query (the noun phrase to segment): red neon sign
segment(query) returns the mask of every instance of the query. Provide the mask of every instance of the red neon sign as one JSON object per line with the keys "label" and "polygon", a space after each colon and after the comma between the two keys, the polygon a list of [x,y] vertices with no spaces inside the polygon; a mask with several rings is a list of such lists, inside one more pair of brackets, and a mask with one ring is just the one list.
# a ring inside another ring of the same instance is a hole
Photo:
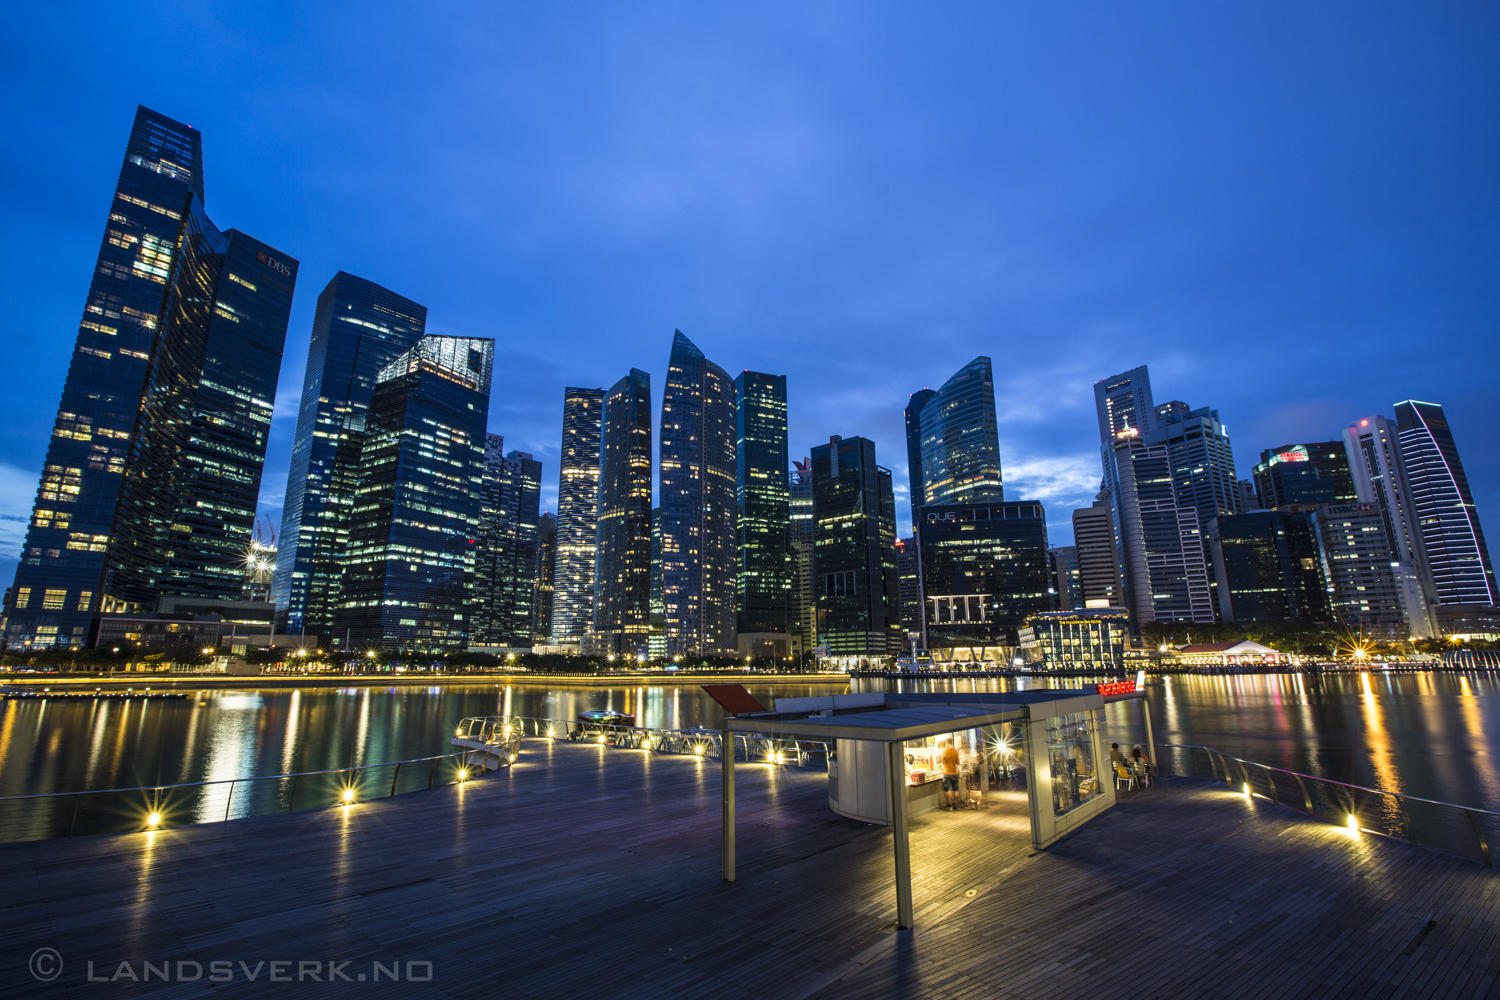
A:
{"label": "red neon sign", "polygon": [[1128,681],[1100,683],[1096,685],[1096,692],[1102,696],[1109,696],[1136,692],[1135,681]]}

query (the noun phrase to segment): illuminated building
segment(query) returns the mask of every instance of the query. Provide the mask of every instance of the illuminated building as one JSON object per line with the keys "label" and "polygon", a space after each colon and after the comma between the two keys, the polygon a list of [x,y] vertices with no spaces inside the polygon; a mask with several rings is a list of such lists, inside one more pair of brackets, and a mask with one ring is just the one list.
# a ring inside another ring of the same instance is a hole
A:
{"label": "illuminated building", "polygon": [[918,573],[917,543],[914,536],[906,539],[897,539],[895,556],[898,580],[900,619],[903,634],[909,638],[914,637],[913,648],[921,648],[921,591]]}
{"label": "illuminated building", "polygon": [[792,597],[787,422],[786,377],[746,371],[735,378],[737,549],[736,583],[737,603],[737,649],[741,654],[788,656],[791,644],[790,606]]}
{"label": "illuminated building", "polygon": [[1343,441],[1330,441],[1287,445],[1263,451],[1253,473],[1258,505],[1269,509],[1294,504],[1346,504],[1356,502],[1357,498]]}
{"label": "illuminated building", "polygon": [[486,434],[484,485],[471,607],[470,644],[506,647],[530,647],[534,639],[533,604],[536,585],[540,480],[543,466],[528,453],[513,451],[503,456],[503,436]]}
{"label": "illuminated building", "polygon": [[1395,404],[1395,420],[1403,465],[1431,579],[1439,605],[1494,605],[1500,602],[1500,594],[1473,498],[1445,413],[1439,404],[1409,400]]}
{"label": "illuminated building", "polygon": [[1409,609],[1420,606],[1419,584],[1400,562],[1393,559],[1385,528],[1385,518],[1376,502],[1322,506],[1313,509],[1323,573],[1327,583],[1331,614],[1337,623],[1365,634],[1396,638],[1431,635],[1425,617],[1413,621]]}
{"label": "illuminated building", "polygon": [[1103,674],[1117,674],[1125,670],[1124,656],[1129,634],[1128,612],[1123,608],[1097,608],[1082,610],[1063,610],[1042,612],[1029,616],[1019,630],[1019,642],[1022,656],[1028,665],[1039,664],[1050,670],[1097,670]]}
{"label": "illuminated building", "polygon": [[1072,516],[1082,607],[1123,606],[1118,557],[1108,494],[1101,494],[1092,507],[1074,510]]}
{"label": "illuminated building", "polygon": [[545,640],[549,632],[553,606],[553,582],[556,562],[557,518],[552,512],[545,512],[539,517],[537,553],[533,607],[532,633],[536,640]]}
{"label": "illuminated building", "polygon": [[1054,608],[1058,610],[1080,610],[1084,608],[1082,581],[1076,545],[1056,547],[1049,551],[1050,585]]}
{"label": "illuminated building", "polygon": [[835,436],[812,451],[814,537],[812,571],[817,617],[817,642],[827,656],[847,665],[900,652],[902,645],[898,580],[895,562],[895,512],[890,471],[877,465],[874,442],[861,437],[843,438]]}
{"label": "illuminated building", "polygon": [[652,429],[649,373],[634,368],[611,388],[604,398],[601,431],[593,637],[605,652],[634,656],[648,652],[652,529]]}
{"label": "illuminated building", "polygon": [[908,464],[910,503],[914,516],[917,509],[925,503],[925,489],[922,468],[922,440],[921,413],[926,404],[937,394],[936,390],[924,388],[912,394],[904,411]]}
{"label": "illuminated building", "polygon": [[604,390],[569,387],[565,389],[559,472],[556,566],[553,579],[553,609],[549,631],[552,643],[575,646],[592,627],[600,458],[600,435]]}
{"label": "illuminated building", "polygon": [[931,650],[985,651],[979,658],[992,660],[997,654],[993,647],[1017,645],[1016,629],[1031,615],[1052,609],[1050,571],[1045,516],[1042,505],[1031,500],[977,504],[929,504],[922,508],[919,540],[923,597],[926,605],[926,645]]}
{"label": "illuminated building", "polygon": [[428,309],[371,281],[340,271],[320,293],[315,310],[281,522],[281,544],[272,594],[284,632],[333,639],[333,618],[340,599],[342,557],[348,539],[348,518],[357,484],[368,409],[379,371],[423,337]]}
{"label": "illuminated building", "polygon": [[335,634],[347,640],[349,648],[428,654],[465,649],[469,640],[469,592],[473,582],[475,551],[483,499],[484,446],[495,341],[481,338],[426,336],[378,373],[368,412],[358,483],[351,512],[341,602],[335,617]]}
{"label": "illuminated building", "polygon": [[1245,622],[1291,621],[1327,621],[1331,612],[1313,516],[1300,511],[1262,510],[1210,519],[1208,533],[1217,581],[1221,618],[1226,621]]}
{"label": "illuminated building", "polygon": [[791,609],[794,648],[803,653],[811,651],[816,645],[817,605],[813,583],[813,548],[814,528],[811,459],[793,460],[789,483],[790,554],[793,574],[793,590]]}
{"label": "illuminated building", "polygon": [[663,596],[668,651],[671,656],[730,654],[736,652],[735,515],[736,458],[734,385],[724,370],[706,358],[691,340],[676,330],[663,394],[660,451],[660,488]]}
{"label": "illuminated building", "polygon": [[[993,379],[989,357],[977,357],[948,380],[922,407],[917,421],[921,444],[920,467],[923,488],[920,501],[914,500],[912,505],[1000,502],[1003,497]],[[914,403],[921,393],[912,396]],[[908,413],[908,429],[912,422]]]}

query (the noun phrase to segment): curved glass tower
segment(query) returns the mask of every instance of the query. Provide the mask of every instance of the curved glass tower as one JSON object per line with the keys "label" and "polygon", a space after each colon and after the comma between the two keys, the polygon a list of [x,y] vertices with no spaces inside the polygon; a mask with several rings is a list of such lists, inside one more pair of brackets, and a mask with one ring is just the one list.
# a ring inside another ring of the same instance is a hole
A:
{"label": "curved glass tower", "polygon": [[600,448],[597,531],[593,612],[593,631],[611,652],[627,655],[645,654],[648,641],[651,580],[652,514],[650,375],[634,368],[610,389],[604,400]]}
{"label": "curved glass tower", "polygon": [[914,498],[913,504],[962,504],[1004,501],[991,359],[981,355],[952,376],[923,406],[920,414],[921,472],[924,495],[920,503]]}

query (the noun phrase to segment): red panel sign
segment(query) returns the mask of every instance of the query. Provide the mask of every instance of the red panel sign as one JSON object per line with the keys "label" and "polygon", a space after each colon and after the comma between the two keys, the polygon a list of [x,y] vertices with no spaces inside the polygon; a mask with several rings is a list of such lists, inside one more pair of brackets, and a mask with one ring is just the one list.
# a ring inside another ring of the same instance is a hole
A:
{"label": "red panel sign", "polygon": [[765,707],[740,684],[700,685],[730,716],[768,711]]}
{"label": "red panel sign", "polygon": [[1132,693],[1136,691],[1135,681],[1128,681],[1100,683],[1096,685],[1097,693],[1103,696],[1108,696]]}

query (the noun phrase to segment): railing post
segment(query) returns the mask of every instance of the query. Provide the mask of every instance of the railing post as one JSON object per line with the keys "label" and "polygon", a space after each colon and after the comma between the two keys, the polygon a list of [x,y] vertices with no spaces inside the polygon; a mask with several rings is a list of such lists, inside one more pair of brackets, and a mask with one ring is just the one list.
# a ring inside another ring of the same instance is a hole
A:
{"label": "railing post", "polygon": [[1469,818],[1477,838],[1484,863],[1487,867],[1493,867],[1489,851],[1487,844],[1487,840],[1481,827],[1475,818],[1472,811],[1465,809],[1465,813]]}
{"label": "railing post", "polygon": [[1273,769],[1266,765],[1261,764],[1261,767],[1265,770],[1267,779],[1271,794],[1272,801],[1276,804],[1280,804],[1278,791],[1275,784],[1274,777],[1271,773]]}
{"label": "railing post", "polygon": [[294,775],[291,791],[289,798],[288,813],[292,813],[299,777],[298,775]]}
{"label": "railing post", "polygon": [[1305,783],[1301,775],[1294,772],[1292,772],[1302,793],[1304,802],[1305,810],[1309,816],[1313,815],[1313,806],[1311,798]]}
{"label": "railing post", "polygon": [[399,761],[396,766],[388,797],[393,797],[395,793],[397,779],[399,775],[401,764]]}
{"label": "railing post", "polygon": [[437,758],[433,758],[429,776],[428,790],[429,790],[433,787]]}
{"label": "railing post", "polygon": [[70,823],[69,837],[71,838],[74,834],[79,807],[79,801],[82,795],[74,795],[74,806]]}
{"label": "railing post", "polygon": [[232,797],[235,785],[235,781],[231,781],[226,801],[225,822],[227,822],[229,818],[230,808],[232,801]]}
{"label": "railing post", "polygon": [[1405,806],[1405,797],[1396,793],[1395,797],[1399,806],[1406,831],[1408,841],[1411,846],[1417,846],[1415,840],[1410,817]]}

